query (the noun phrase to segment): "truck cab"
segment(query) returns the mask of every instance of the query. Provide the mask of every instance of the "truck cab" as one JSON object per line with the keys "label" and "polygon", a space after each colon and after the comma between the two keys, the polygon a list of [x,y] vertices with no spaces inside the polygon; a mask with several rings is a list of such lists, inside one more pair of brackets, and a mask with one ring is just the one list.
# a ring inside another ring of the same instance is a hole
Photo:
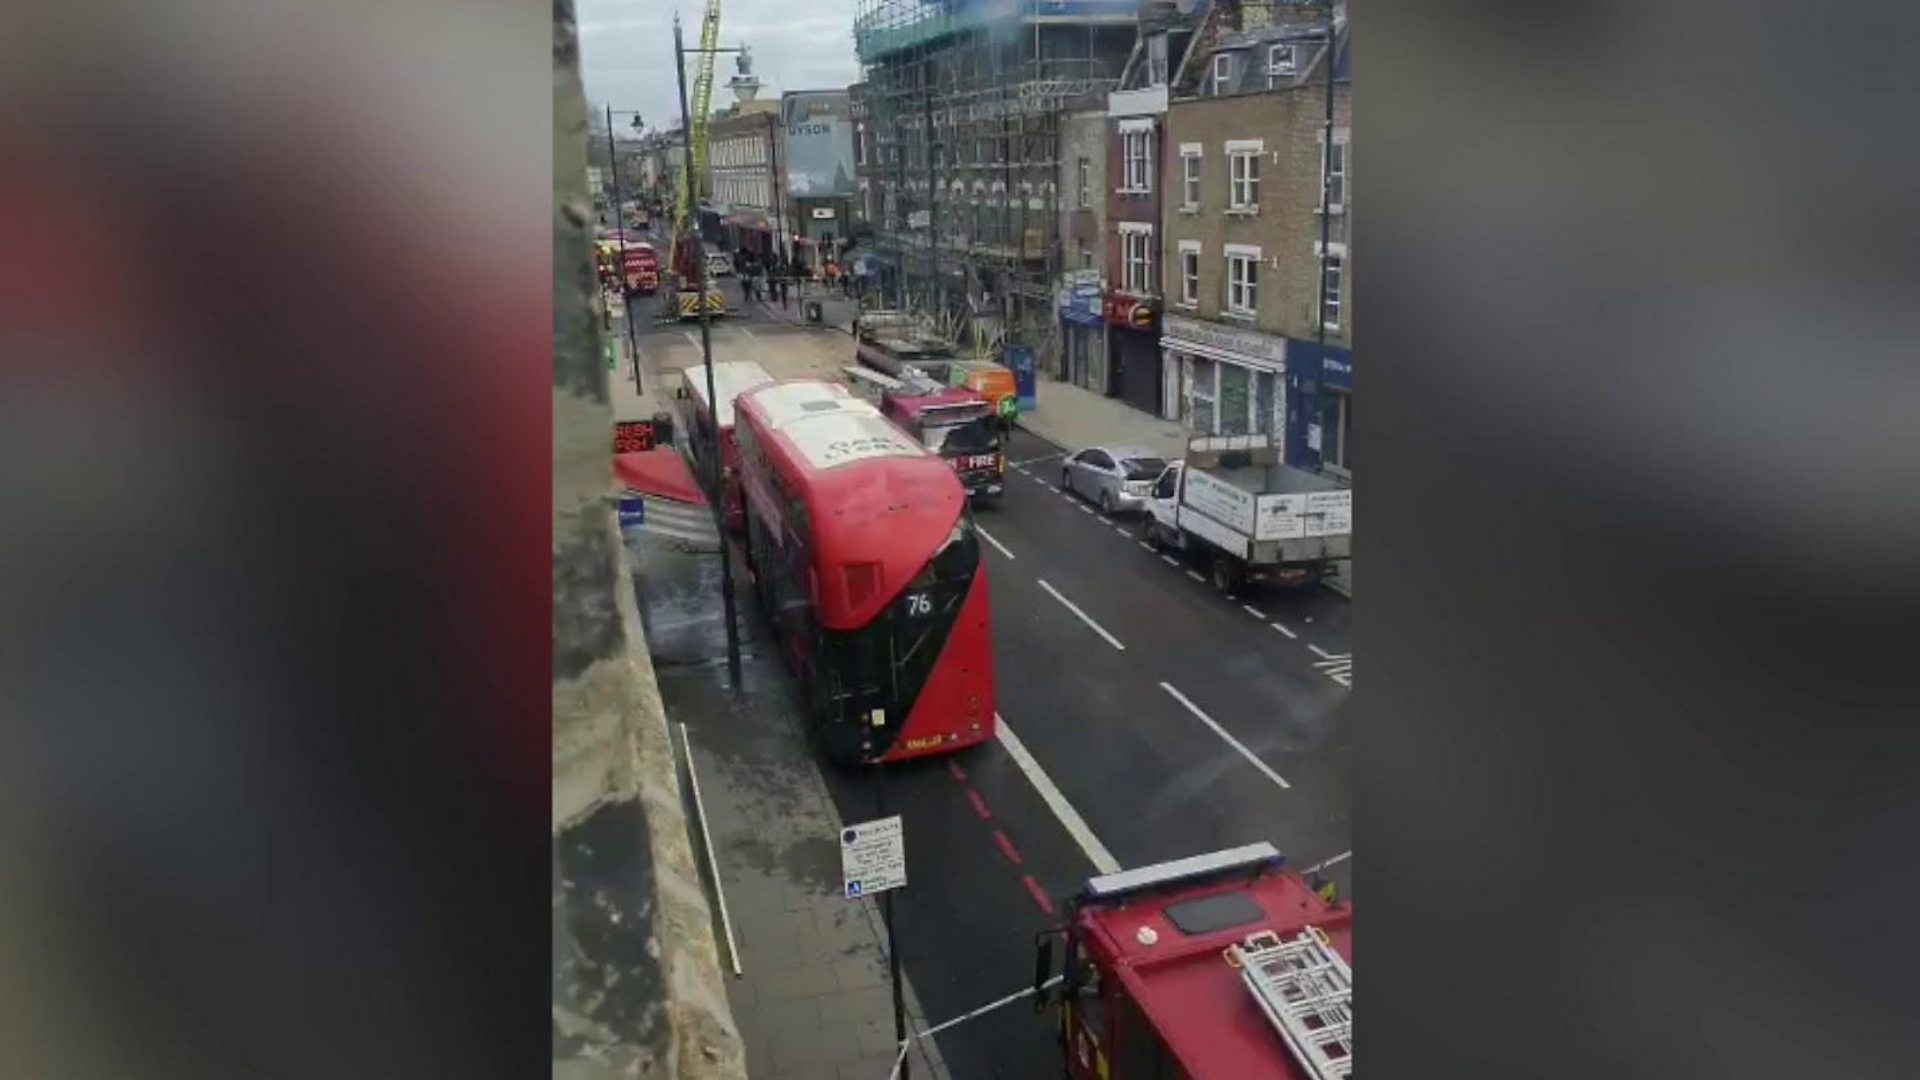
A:
{"label": "truck cab", "polygon": [[903,365],[896,377],[857,365],[842,370],[854,392],[874,403],[884,416],[949,463],[954,469],[972,500],[997,500],[1005,491],[1005,459],[1002,432],[995,410],[986,398],[971,390],[942,385],[912,365]]}
{"label": "truck cab", "polygon": [[[1259,843],[1095,877],[1070,901],[1067,927],[1039,937],[1033,985],[1037,1009],[1056,1008],[1068,1080],[1344,1080],[1352,1075],[1352,911],[1327,891],[1285,869],[1285,860],[1271,844]],[[1064,964],[1056,975],[1052,955],[1055,938],[1064,941]]]}

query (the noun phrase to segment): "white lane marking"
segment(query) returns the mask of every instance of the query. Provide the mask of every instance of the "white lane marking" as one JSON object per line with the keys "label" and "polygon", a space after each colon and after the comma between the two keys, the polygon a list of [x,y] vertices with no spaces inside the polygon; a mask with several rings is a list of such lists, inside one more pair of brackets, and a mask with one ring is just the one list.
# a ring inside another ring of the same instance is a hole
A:
{"label": "white lane marking", "polygon": [[1276,620],[1270,624],[1272,628],[1288,637],[1290,639],[1297,639],[1297,634]]}
{"label": "white lane marking", "polygon": [[691,330],[683,330],[682,334],[688,341],[690,345],[697,349],[701,347],[699,338]]}
{"label": "white lane marking", "polygon": [[1114,524],[1110,518],[1103,514],[1098,516],[1101,523],[1110,525]]}
{"label": "white lane marking", "polygon": [[1010,560],[1016,560],[1015,555],[1002,543],[990,534],[987,530],[975,523],[975,531],[986,540],[1003,555]]}
{"label": "white lane marking", "polygon": [[1056,452],[1051,454],[1031,458],[1023,459],[1018,462],[1014,463],[1017,467],[1022,467],[1045,461],[1052,460],[1063,456],[1064,452]]}
{"label": "white lane marking", "polygon": [[1094,514],[1094,510],[1092,506],[1084,503],[1076,503],[1078,509],[1087,514]]}
{"label": "white lane marking", "polygon": [[1110,523],[1115,532],[1125,537],[1129,537],[1132,535],[1130,531],[1122,525],[1115,523]]}
{"label": "white lane marking", "polygon": [[1143,549],[1151,552],[1153,549],[1152,545],[1148,542],[1144,540],[1137,541],[1137,545]]}
{"label": "white lane marking", "polygon": [[1189,577],[1198,582],[1205,582],[1205,577],[1193,569],[1187,569],[1185,572]]}
{"label": "white lane marking", "polygon": [[1344,687],[1351,688],[1353,679],[1353,661],[1351,653],[1328,654],[1310,645],[1317,652],[1326,658],[1314,662],[1313,666]]}
{"label": "white lane marking", "polygon": [[1049,482],[1045,481],[1040,481],[1049,491],[1058,493],[1059,489]]}
{"label": "white lane marking", "polygon": [[750,340],[755,340],[756,336],[746,326],[736,326],[735,328],[743,335]]}
{"label": "white lane marking", "polygon": [[1334,656],[1315,644],[1309,643],[1307,647],[1317,655],[1324,659],[1332,659]]}
{"label": "white lane marking", "polygon": [[995,713],[996,737],[1095,868],[1102,874],[1118,873],[1121,867],[1109,850],[1098,838],[1001,716]]}
{"label": "white lane marking", "polygon": [[1175,557],[1169,554],[1161,554],[1161,559],[1170,566],[1178,568],[1179,562]]}
{"label": "white lane marking", "polygon": [[1103,638],[1117,650],[1124,651],[1125,647],[1120,641],[1057,590],[1047,580],[1041,579],[1037,582],[1040,586]]}
{"label": "white lane marking", "polygon": [[1176,688],[1169,683],[1162,681],[1160,687],[1184,706],[1265,775],[1283,789],[1290,788],[1288,782],[1243,744],[1223,728]]}
{"label": "white lane marking", "polygon": [[1263,612],[1251,605],[1247,605],[1243,604],[1243,609],[1251,615],[1256,618],[1264,621],[1266,617]]}

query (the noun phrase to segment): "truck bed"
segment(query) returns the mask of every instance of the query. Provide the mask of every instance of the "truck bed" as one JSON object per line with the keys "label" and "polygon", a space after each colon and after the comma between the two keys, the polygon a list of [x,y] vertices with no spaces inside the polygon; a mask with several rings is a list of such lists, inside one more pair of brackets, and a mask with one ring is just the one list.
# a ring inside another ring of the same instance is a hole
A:
{"label": "truck bed", "polygon": [[1281,463],[1269,465],[1253,465],[1236,468],[1217,466],[1196,468],[1211,477],[1232,485],[1251,495],[1310,493],[1341,490],[1341,485],[1327,477]]}

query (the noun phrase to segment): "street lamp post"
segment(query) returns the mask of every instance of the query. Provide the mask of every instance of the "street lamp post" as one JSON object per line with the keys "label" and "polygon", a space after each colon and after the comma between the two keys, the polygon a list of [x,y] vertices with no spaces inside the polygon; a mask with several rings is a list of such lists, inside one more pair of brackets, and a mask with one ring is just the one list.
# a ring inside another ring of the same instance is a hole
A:
{"label": "street lamp post", "polygon": [[[738,49],[689,50],[684,47],[681,25],[677,14],[674,21],[674,44],[680,108],[683,121],[684,162],[690,205],[685,208],[694,226],[685,233],[690,260],[694,273],[710,426],[716,434],[720,431],[717,414],[717,397],[710,331],[710,314],[706,301],[708,282],[704,248],[697,226],[698,178],[694,172],[693,137],[685,73],[685,53],[690,52],[738,52]],[[723,539],[721,547],[721,578],[728,656],[728,669],[732,687],[737,693],[742,683],[740,648],[730,550],[726,542],[722,506],[720,456],[716,448],[709,456],[709,474],[715,522]]]}
{"label": "street lamp post", "polygon": [[[613,189],[613,209],[620,262],[615,277],[625,324],[632,380],[637,394],[643,389],[631,308],[625,290],[625,222],[623,205],[620,197],[621,187],[612,121],[614,111],[609,103],[606,107],[609,166]],[[639,113],[621,109],[622,115],[632,112],[632,126],[637,130],[643,126]]]}

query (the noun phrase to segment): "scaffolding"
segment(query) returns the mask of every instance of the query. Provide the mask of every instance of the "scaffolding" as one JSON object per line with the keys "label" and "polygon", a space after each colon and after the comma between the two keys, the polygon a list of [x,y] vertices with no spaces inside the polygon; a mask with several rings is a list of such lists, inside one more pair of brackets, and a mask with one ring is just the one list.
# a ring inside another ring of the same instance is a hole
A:
{"label": "scaffolding", "polygon": [[1052,288],[1061,267],[1060,119],[1068,112],[1103,108],[1136,44],[1140,0],[859,0],[854,25],[856,53],[864,71],[863,120],[871,137],[866,179],[875,193],[873,248],[882,263],[885,300],[898,309],[915,311],[983,353],[1010,342],[1045,348],[1058,329]]}

